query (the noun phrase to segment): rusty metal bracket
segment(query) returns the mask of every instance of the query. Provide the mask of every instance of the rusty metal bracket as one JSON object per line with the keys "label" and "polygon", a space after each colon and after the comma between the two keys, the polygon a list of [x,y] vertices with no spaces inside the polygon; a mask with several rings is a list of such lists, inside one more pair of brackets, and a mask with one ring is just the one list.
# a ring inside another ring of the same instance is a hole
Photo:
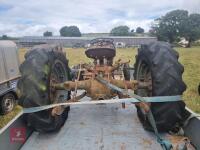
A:
{"label": "rusty metal bracket", "polygon": [[[51,112],[52,116],[59,115],[61,115],[63,112],[65,108],[63,105],[59,105],[59,106],[54,107]],[[79,102],[79,100],[83,98],[85,95],[86,97],[87,92],[83,92],[83,93],[77,96],[70,98],[72,99],[66,100],[66,103],[75,102]]]}
{"label": "rusty metal bracket", "polygon": [[108,82],[99,76],[96,76],[95,79],[109,88],[115,92],[122,95],[129,95],[127,96],[135,98],[141,102],[139,105],[144,111],[146,113],[148,113],[150,110],[149,104],[150,106],[150,104],[146,102],[146,100],[142,97],[133,93],[135,92],[131,90],[128,91],[124,89],[122,89]]}

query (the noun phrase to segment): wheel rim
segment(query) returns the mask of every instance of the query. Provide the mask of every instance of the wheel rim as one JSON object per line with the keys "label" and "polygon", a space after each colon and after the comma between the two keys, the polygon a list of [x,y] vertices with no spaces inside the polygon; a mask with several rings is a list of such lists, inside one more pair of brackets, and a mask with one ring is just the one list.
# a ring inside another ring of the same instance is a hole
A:
{"label": "wheel rim", "polygon": [[9,94],[7,95],[6,95],[3,101],[4,101],[3,105],[5,109],[6,112],[8,112],[12,110],[14,106],[14,99],[15,99],[13,95]]}
{"label": "wheel rim", "polygon": [[141,61],[140,60],[138,67],[136,75],[136,80],[137,80],[141,82],[147,82],[149,84],[148,88],[145,88],[137,89],[137,94],[141,96],[146,97],[152,96],[152,75],[149,67],[145,62]]}
{"label": "wheel rim", "polygon": [[[64,62],[62,62],[58,60],[57,59],[53,65],[52,65],[50,77],[50,87],[52,87],[52,85],[58,83],[62,83],[68,80],[69,80],[68,74],[67,73],[67,69],[63,63]],[[52,88],[50,88],[50,90],[49,94],[51,103],[56,103],[60,101],[61,101],[63,100],[59,100],[59,98],[62,92],[63,95],[63,90],[60,90],[58,91]],[[67,93],[66,90],[65,93]],[[68,97],[68,94],[67,95]]]}

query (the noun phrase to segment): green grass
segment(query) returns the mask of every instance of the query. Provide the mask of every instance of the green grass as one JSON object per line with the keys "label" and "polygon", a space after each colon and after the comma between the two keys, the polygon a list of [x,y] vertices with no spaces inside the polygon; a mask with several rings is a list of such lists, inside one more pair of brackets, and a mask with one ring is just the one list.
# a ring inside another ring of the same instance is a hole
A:
{"label": "green grass", "polygon": [[[185,70],[183,75],[183,79],[187,86],[187,90],[183,93],[183,98],[189,108],[198,113],[200,113],[200,97],[198,94],[197,89],[198,85],[200,82],[200,47],[193,47],[191,48],[174,48],[179,52],[180,58],[179,56],[179,60],[184,66]],[[69,60],[69,66],[72,66],[79,63],[92,62],[91,60],[86,57],[84,53],[84,49],[79,49],[65,48],[65,52],[67,53],[67,57]],[[125,61],[130,59],[131,63],[129,64],[134,64],[135,60],[135,56],[137,53],[137,49],[135,48],[128,48],[124,49],[117,49],[117,53],[115,59],[116,60],[120,58]],[[4,116],[0,116],[0,128],[2,127],[10,120],[20,111],[20,107],[16,107],[14,111]],[[26,49],[20,49],[19,54],[21,64],[24,60],[24,54],[26,53]]]}
{"label": "green grass", "polygon": [[[75,49],[69,48],[65,48],[65,50],[67,57],[69,60],[69,65],[70,67],[77,64],[81,63],[85,63],[92,62],[92,59],[90,59],[86,57],[84,49],[80,48]],[[136,48],[128,48],[124,49],[120,48],[121,49],[117,49],[116,54],[116,56],[114,60],[117,60],[121,58],[122,60],[126,61],[130,60],[131,62],[131,64],[133,64],[135,60],[135,56],[137,52]]]}
{"label": "green grass", "polygon": [[16,106],[14,110],[8,114],[1,116],[0,117],[0,128],[4,127],[9,121],[13,118],[20,112],[21,108],[20,106]]}
{"label": "green grass", "polygon": [[187,86],[187,90],[183,93],[183,98],[189,108],[198,113],[200,113],[200,96],[198,95],[198,91],[197,91],[199,83],[200,83],[200,47],[193,47],[188,49],[186,48],[177,48],[177,52],[178,51],[180,56],[179,60],[184,67],[183,79]]}

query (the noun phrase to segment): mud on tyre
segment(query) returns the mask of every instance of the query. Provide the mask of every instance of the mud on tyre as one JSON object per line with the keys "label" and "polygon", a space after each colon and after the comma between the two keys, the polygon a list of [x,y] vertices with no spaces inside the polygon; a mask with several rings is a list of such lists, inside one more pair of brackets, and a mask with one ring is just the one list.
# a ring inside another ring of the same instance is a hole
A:
{"label": "mud on tyre", "polygon": [[[25,56],[25,60],[20,67],[20,71],[22,76],[18,83],[18,87],[20,95],[19,102],[21,106],[26,108],[39,106],[62,102],[70,98],[70,92],[63,91],[61,90],[57,92],[53,92],[50,86],[53,83],[60,83],[65,81],[70,80],[70,70],[68,66],[68,62],[64,54],[60,51],[58,47],[54,46],[42,45],[34,48],[28,52]],[[47,132],[59,130],[61,128],[68,116],[69,107],[67,107],[61,115],[52,115],[52,109],[45,110],[37,113],[26,114],[25,118],[28,125],[40,132]]]}
{"label": "mud on tyre", "polygon": [[[178,62],[178,53],[174,50],[172,48],[169,43],[161,42],[154,42],[148,45],[142,45],[138,52],[136,59],[134,77],[136,80],[149,82],[153,84],[150,89],[140,89],[136,90],[136,94],[143,96],[164,96],[181,95],[185,91],[186,87],[182,79],[182,74],[184,70],[183,66]],[[155,119],[157,127],[159,131],[165,131],[174,130],[178,127],[182,125],[184,121],[189,115],[185,109],[185,103],[182,101],[178,101],[176,102],[152,103],[150,107]],[[144,112],[137,105],[137,113],[139,118],[145,129],[152,130],[152,128]]]}

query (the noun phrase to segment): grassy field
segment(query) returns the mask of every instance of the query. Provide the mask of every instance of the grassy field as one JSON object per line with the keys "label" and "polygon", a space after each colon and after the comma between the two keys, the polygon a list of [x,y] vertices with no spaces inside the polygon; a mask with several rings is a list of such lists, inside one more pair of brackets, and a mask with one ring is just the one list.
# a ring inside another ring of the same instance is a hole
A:
{"label": "grassy field", "polygon": [[187,86],[187,88],[185,92],[183,94],[183,98],[189,108],[198,113],[200,113],[200,97],[198,94],[198,88],[197,88],[200,82],[200,47],[194,47],[189,49],[181,48],[177,48],[178,53],[179,51],[180,56],[179,61],[183,64],[184,68],[183,79]]}
{"label": "grassy field", "polygon": [[[200,47],[193,47],[191,48],[174,48],[179,52],[180,58],[179,56],[179,60],[184,66],[185,70],[183,75],[183,79],[187,86],[187,90],[183,93],[183,98],[189,108],[198,113],[200,113],[200,97],[198,94],[197,89],[198,85],[200,82]],[[81,63],[86,62],[90,62],[91,60],[86,57],[84,53],[84,49],[78,49],[66,48],[65,50],[67,54],[67,58],[69,59],[69,65],[72,66],[81,62]],[[117,55],[115,58],[115,60],[122,58],[122,60],[130,60],[133,65],[135,61],[135,56],[137,52],[137,49],[133,48],[127,48],[125,49],[117,49]],[[20,107],[16,107],[16,108],[13,112],[9,114],[4,116],[0,116],[0,128],[3,126],[20,111]],[[24,56],[26,52],[26,49],[20,49],[19,54],[21,64],[24,60]]]}

